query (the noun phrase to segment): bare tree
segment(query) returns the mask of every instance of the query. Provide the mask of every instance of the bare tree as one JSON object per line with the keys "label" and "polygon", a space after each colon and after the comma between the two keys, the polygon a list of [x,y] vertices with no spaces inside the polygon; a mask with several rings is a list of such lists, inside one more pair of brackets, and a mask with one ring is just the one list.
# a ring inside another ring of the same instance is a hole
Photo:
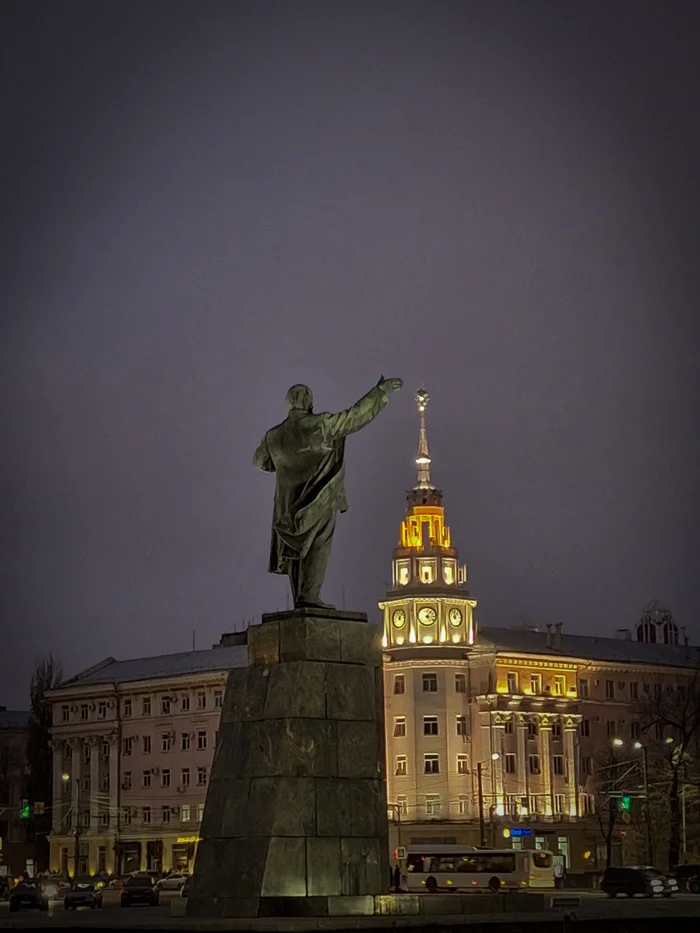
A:
{"label": "bare tree", "polygon": [[620,801],[630,779],[631,773],[636,771],[636,763],[622,759],[614,747],[610,746],[597,757],[595,762],[596,766],[594,778],[590,785],[593,792],[597,819],[606,850],[606,868],[612,864],[613,841],[620,817]]}
{"label": "bare tree", "polygon": [[28,724],[27,749],[28,776],[27,791],[30,804],[45,802],[47,813],[37,816],[34,826],[35,833],[40,836],[48,833],[50,829],[50,805],[52,798],[52,772],[53,758],[50,745],[51,727],[51,706],[46,697],[47,692],[57,686],[61,682],[62,672],[60,666],[50,653],[36,662],[30,685],[30,712]]}

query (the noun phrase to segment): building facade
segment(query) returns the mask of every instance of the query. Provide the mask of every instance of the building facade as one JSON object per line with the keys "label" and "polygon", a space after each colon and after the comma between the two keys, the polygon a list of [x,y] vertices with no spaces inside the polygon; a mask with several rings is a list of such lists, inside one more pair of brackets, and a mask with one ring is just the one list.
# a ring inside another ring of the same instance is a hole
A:
{"label": "building facade", "polygon": [[51,692],[53,767],[52,830],[50,836],[50,869],[65,875],[105,872],[121,874],[136,870],[192,870],[228,671],[246,663],[246,647],[237,636],[222,636],[222,643],[210,650],[127,661],[108,659],[72,678]]}
{"label": "building facade", "polygon": [[[417,482],[408,495],[408,506],[392,561],[392,587],[382,602],[389,807],[393,846],[427,842],[547,848],[564,857],[569,871],[593,871],[605,866],[607,840],[602,836],[599,807],[617,806],[612,776],[628,772],[627,786],[640,799],[650,753],[660,753],[673,736],[649,731],[641,710],[644,699],[683,689],[697,675],[699,650],[689,647],[669,613],[653,603],[633,631],[620,630],[613,638],[566,635],[558,624],[541,631],[527,624],[520,629],[480,628],[474,614],[477,603],[466,588],[467,576],[445,520],[442,493],[432,482],[425,424],[426,392],[416,396],[420,417]],[[650,841],[644,834],[644,810],[638,803],[610,834],[614,861],[651,861]]]}

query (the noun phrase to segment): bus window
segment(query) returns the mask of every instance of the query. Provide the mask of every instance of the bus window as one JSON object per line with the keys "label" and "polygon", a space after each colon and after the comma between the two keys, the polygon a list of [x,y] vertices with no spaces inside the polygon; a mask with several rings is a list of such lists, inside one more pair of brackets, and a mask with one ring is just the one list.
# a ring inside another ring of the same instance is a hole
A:
{"label": "bus window", "polygon": [[455,872],[455,862],[454,858],[437,857],[433,857],[430,871],[447,872]]}
{"label": "bus window", "polygon": [[421,873],[425,870],[423,865],[424,857],[419,855],[409,855],[406,864],[406,869],[408,872]]}
{"label": "bus window", "polygon": [[542,851],[533,851],[532,854],[533,864],[535,868],[543,868],[543,869],[552,867],[552,856],[550,852]]}

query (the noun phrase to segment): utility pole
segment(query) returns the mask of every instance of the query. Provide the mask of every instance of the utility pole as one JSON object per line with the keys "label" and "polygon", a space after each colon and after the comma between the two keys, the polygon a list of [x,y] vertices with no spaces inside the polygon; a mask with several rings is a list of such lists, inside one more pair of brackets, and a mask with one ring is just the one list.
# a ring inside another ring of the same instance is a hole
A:
{"label": "utility pole", "polygon": [[651,821],[651,810],[649,798],[648,765],[648,751],[646,746],[642,744],[643,788],[645,807],[646,845],[649,865],[654,865],[654,858],[653,837]]}
{"label": "utility pole", "polygon": [[486,847],[484,812],[483,790],[482,773],[482,762],[477,762],[477,777],[478,799],[480,833],[480,843],[482,847]]}

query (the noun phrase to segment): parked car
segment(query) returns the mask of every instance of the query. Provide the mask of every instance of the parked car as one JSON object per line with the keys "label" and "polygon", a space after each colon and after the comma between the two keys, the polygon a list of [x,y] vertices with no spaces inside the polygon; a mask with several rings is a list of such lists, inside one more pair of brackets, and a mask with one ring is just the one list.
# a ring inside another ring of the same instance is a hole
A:
{"label": "parked car", "polygon": [[184,873],[173,872],[157,881],[157,886],[160,890],[167,891],[180,891],[184,885],[189,876]]}
{"label": "parked car", "polygon": [[153,878],[147,874],[138,874],[130,877],[126,880],[121,891],[121,907],[127,907],[137,903],[149,904],[155,907],[159,902],[159,891]]}
{"label": "parked car", "polygon": [[92,908],[101,908],[103,899],[102,890],[95,882],[92,878],[80,878],[73,883],[64,898],[64,908],[67,910],[76,909],[80,906],[84,906]]}
{"label": "parked car", "polygon": [[694,894],[700,894],[700,865],[680,865],[673,869],[670,874],[675,877],[680,888],[684,888]]}
{"label": "parked car", "polygon": [[186,879],[183,885],[180,890],[180,896],[185,898],[189,897],[190,892],[192,883],[192,875],[186,877]]}
{"label": "parked car", "polygon": [[13,912],[23,909],[38,909],[42,911],[47,911],[49,904],[49,898],[40,882],[35,879],[20,881],[12,890],[9,897],[9,910]]}
{"label": "parked car", "polygon": [[668,897],[679,890],[676,879],[665,875],[656,869],[648,867],[635,867],[615,868],[611,867],[606,869],[603,875],[601,886],[601,890],[610,897],[614,897],[618,894],[624,894],[630,897],[640,894],[646,897],[653,897],[657,895]]}

